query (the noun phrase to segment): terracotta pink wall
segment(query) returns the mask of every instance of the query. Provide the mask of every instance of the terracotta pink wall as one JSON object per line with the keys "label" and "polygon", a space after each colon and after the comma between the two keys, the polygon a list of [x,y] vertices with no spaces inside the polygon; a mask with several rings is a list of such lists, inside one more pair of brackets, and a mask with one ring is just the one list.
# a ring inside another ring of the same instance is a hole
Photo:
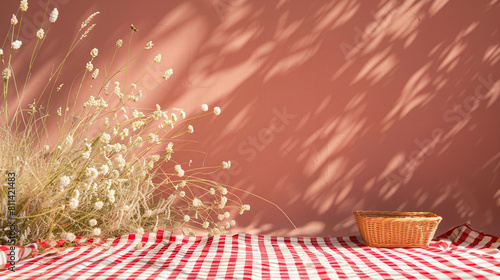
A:
{"label": "terracotta pink wall", "polygon": [[[162,61],[151,73],[161,76],[163,70],[172,67],[175,72],[170,80],[155,87],[146,94],[146,106],[182,107],[189,113],[197,112],[201,103],[222,107],[223,115],[198,122],[192,138],[202,142],[197,148],[209,152],[208,162],[214,165],[229,158],[233,163],[233,170],[213,175],[218,180],[252,192],[277,204],[292,218],[298,229],[294,230],[283,215],[273,206],[251,196],[241,195],[253,208],[240,218],[238,231],[266,234],[335,236],[357,234],[352,210],[384,210],[431,211],[444,217],[437,233],[466,222],[485,232],[500,235],[500,19],[500,1],[269,1],[265,0],[149,1],[115,0],[100,1],[52,0],[51,7],[58,7],[60,15],[39,59],[39,69],[48,70],[68,46],[68,40],[87,16],[95,11],[100,11],[95,29],[77,50],[77,56],[68,64],[82,70],[92,48],[97,47],[100,53],[94,65],[108,61],[118,37],[128,41],[130,23],[140,29],[134,36],[133,50],[141,50],[150,39],[156,46],[145,56],[149,59],[162,52]],[[12,12],[18,5],[17,0],[2,4],[0,34],[4,34]],[[32,1],[24,22],[36,22],[45,0]],[[34,44],[34,30],[23,29],[23,47]],[[149,63],[132,69],[137,73],[148,67]],[[44,79],[42,74],[32,76],[33,83]],[[154,81],[152,74],[144,82],[151,85]]]}

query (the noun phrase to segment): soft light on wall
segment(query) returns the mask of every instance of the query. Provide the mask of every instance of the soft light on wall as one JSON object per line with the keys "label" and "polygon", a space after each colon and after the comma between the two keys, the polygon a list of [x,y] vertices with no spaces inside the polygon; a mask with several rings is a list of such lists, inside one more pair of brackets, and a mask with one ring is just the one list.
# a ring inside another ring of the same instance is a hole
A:
{"label": "soft light on wall", "polygon": [[[276,207],[252,196],[243,196],[252,206],[251,211],[240,217],[236,231],[265,234],[334,236],[358,234],[352,210],[371,210],[431,211],[442,216],[441,232],[466,221],[488,233],[500,235],[500,114],[500,36],[499,1],[313,1],[218,0],[194,1],[153,1],[141,2],[128,0],[88,1],[52,0],[48,6],[59,8],[60,18],[39,58],[37,74],[32,75],[30,89],[34,97],[52,66],[65,52],[69,39],[89,14],[100,11],[95,28],[78,49],[67,70],[82,69],[92,48],[97,47],[100,52],[96,65],[109,61],[116,40],[120,38],[127,42],[131,23],[140,30],[133,37],[132,51],[140,50],[151,39],[155,45],[146,57],[162,53],[162,61],[144,81],[152,86],[164,68],[173,68],[175,73],[169,81],[150,87],[141,106],[182,107],[189,114],[197,111],[202,103],[222,107],[222,116],[197,123],[192,139],[200,142],[195,148],[209,153],[208,161],[215,163],[231,158],[234,168],[213,175],[214,179],[250,191],[275,203],[285,211],[297,226],[295,230]],[[31,10],[24,19],[26,27],[20,33],[25,47],[34,44],[34,27],[47,0],[30,1]],[[0,12],[2,21],[7,21],[19,3],[10,0]],[[134,61],[130,75],[144,71],[143,61]],[[51,109],[55,112],[61,98]],[[65,83],[71,84],[71,76]]]}

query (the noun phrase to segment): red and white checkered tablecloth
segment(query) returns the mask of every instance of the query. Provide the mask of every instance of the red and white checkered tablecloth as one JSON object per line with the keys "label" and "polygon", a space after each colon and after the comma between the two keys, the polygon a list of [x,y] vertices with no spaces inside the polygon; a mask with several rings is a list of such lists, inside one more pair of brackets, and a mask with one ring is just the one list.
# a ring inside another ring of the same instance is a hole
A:
{"label": "red and white checkered tablecloth", "polygon": [[[478,232],[466,224],[452,230],[437,238],[426,248],[373,248],[365,245],[360,237],[312,238],[277,237],[245,234],[198,237],[176,236],[164,231],[140,235],[132,234],[106,240],[87,240],[91,243],[105,244],[98,246],[82,246],[50,251],[15,262],[15,272],[0,268],[0,279],[500,279],[500,240],[496,237]],[[140,242],[143,248],[137,249]]]}

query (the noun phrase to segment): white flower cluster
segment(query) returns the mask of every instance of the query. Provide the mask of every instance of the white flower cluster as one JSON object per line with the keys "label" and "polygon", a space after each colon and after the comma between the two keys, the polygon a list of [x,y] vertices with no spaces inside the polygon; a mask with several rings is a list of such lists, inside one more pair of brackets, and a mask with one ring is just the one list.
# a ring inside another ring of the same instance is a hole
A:
{"label": "white flower cluster", "polygon": [[92,74],[92,79],[96,79],[99,73],[99,69],[96,68]]}
{"label": "white flower cluster", "polygon": [[86,70],[90,72],[93,71],[93,64],[91,62],[87,62],[86,66]]}
{"label": "white flower cluster", "polygon": [[45,35],[45,33],[43,29],[41,28],[37,31],[36,36],[37,38],[41,40]]}
{"label": "white flower cluster", "polygon": [[241,206],[240,209],[239,213],[241,216],[244,212],[245,211],[249,211],[250,209],[250,205],[246,204],[245,204]]}
{"label": "white flower cluster", "polygon": [[222,165],[222,169],[229,169],[231,166],[231,161],[223,161],[221,165]]}
{"label": "white flower cluster", "polygon": [[16,50],[20,48],[22,46],[22,42],[19,40],[15,40],[17,41],[12,42],[12,49]]}
{"label": "white flower cluster", "polygon": [[28,10],[28,2],[27,0],[23,0],[20,2],[20,6],[19,9],[24,12]]}
{"label": "white flower cluster", "polygon": [[214,107],[214,110],[213,111],[215,115],[220,115],[221,111],[222,110],[218,107]]}
{"label": "white flower cluster", "polygon": [[66,240],[70,242],[74,241],[76,238],[75,234],[67,232],[62,232],[61,234],[61,238],[64,240]]}
{"label": "white flower cluster", "polygon": [[184,176],[185,172],[182,168],[181,165],[177,164],[174,168],[177,173],[177,176],[182,177]]}
{"label": "white flower cluster", "polygon": [[159,63],[161,60],[161,54],[157,54],[159,55],[155,56],[154,61],[155,63]]}
{"label": "white flower cluster", "polygon": [[90,96],[88,100],[85,102],[83,106],[86,107],[94,107],[103,109],[108,107],[108,105],[106,101],[101,97],[100,99],[96,100],[94,96]]}
{"label": "white flower cluster", "polygon": [[199,207],[203,206],[203,202],[198,198],[194,198],[192,203],[194,207]]}
{"label": "white flower cluster", "polygon": [[2,73],[2,77],[4,80],[8,80],[11,76],[12,75],[11,72],[10,68],[5,68]]}
{"label": "white flower cluster", "polygon": [[90,53],[93,59],[94,58],[98,56],[98,50],[97,48],[93,48]]}
{"label": "white flower cluster", "polygon": [[16,15],[13,14],[11,20],[11,25],[16,25],[18,24],[18,20],[16,16]]}
{"label": "white flower cluster", "polygon": [[58,8],[54,8],[49,17],[49,22],[54,23],[55,23],[58,17],[59,13],[57,9]]}
{"label": "white flower cluster", "polygon": [[166,71],[165,72],[163,76],[163,79],[167,80],[168,79],[169,79],[172,74],[173,76],[173,69],[171,68]]}

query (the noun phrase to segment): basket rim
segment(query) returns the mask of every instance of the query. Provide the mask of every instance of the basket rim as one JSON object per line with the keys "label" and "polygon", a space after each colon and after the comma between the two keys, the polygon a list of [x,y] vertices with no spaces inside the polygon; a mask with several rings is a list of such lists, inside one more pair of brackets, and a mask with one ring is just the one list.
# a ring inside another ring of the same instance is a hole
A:
{"label": "basket rim", "polygon": [[389,219],[387,218],[394,219],[431,219],[435,218],[442,219],[442,217],[434,213],[430,212],[413,212],[407,211],[403,212],[397,211],[374,211],[358,210],[353,212],[354,215],[362,218],[379,219]]}

